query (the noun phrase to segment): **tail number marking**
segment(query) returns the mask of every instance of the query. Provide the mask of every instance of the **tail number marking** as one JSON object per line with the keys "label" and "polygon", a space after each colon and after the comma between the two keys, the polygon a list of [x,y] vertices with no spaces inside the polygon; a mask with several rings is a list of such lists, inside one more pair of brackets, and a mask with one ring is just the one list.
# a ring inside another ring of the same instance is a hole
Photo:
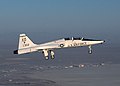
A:
{"label": "tail number marking", "polygon": [[26,44],[26,38],[23,38],[22,40],[23,44],[24,42],[23,47],[29,46],[29,43]]}

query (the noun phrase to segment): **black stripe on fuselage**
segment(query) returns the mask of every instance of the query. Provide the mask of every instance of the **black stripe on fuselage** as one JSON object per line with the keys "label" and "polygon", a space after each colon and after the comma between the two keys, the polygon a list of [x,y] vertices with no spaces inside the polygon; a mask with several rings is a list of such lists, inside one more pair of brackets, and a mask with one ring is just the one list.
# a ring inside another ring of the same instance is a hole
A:
{"label": "black stripe on fuselage", "polygon": [[83,38],[82,41],[101,41],[101,40],[89,39],[87,39]]}

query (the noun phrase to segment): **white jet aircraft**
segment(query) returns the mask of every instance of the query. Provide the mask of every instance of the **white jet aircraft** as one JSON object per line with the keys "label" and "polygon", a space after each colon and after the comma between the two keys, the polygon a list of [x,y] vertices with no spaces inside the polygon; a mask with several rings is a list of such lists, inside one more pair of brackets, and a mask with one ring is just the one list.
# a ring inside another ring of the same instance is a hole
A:
{"label": "white jet aircraft", "polygon": [[49,58],[49,53],[52,60],[53,58],[54,60],[54,50],[57,49],[68,48],[73,47],[88,46],[90,55],[92,52],[91,46],[97,44],[101,44],[106,41],[98,40],[90,39],[80,38],[76,38],[72,37],[71,39],[69,38],[65,38],[49,42],[41,44],[35,44],[25,35],[27,34],[20,34],[19,41],[18,51],[17,49],[16,51],[15,49],[14,54],[22,54],[29,53],[37,51],[41,51],[44,55],[46,60],[50,59]]}

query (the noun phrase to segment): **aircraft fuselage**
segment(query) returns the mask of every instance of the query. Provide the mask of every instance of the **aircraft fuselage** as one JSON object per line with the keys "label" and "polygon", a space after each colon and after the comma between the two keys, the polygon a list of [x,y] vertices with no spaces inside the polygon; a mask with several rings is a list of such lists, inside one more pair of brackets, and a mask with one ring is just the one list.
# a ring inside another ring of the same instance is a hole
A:
{"label": "aircraft fuselage", "polygon": [[37,51],[42,51],[46,59],[48,59],[49,54],[49,50],[50,52],[51,57],[55,58],[54,57],[54,52],[52,52],[56,49],[68,48],[75,47],[89,46],[89,53],[92,53],[91,45],[92,47],[92,45],[101,44],[106,41],[98,40],[90,39],[80,38],[76,38],[72,37],[71,39],[69,38],[65,38],[49,42],[41,44],[34,44],[25,34],[21,34],[20,36],[19,43],[19,49],[14,51],[14,54],[20,54],[29,53]]}

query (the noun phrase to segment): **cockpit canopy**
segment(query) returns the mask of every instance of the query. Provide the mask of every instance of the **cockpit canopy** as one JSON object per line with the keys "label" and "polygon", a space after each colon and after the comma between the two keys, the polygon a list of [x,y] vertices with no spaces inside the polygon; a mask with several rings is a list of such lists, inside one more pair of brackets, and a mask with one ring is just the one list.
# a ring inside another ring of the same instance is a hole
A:
{"label": "cockpit canopy", "polygon": [[73,37],[71,38],[64,38],[64,40],[80,40],[83,39],[78,37],[77,39],[77,37]]}
{"label": "cockpit canopy", "polygon": [[64,40],[72,40],[69,38],[64,38]]}

